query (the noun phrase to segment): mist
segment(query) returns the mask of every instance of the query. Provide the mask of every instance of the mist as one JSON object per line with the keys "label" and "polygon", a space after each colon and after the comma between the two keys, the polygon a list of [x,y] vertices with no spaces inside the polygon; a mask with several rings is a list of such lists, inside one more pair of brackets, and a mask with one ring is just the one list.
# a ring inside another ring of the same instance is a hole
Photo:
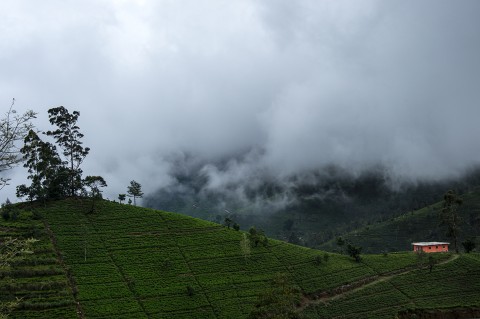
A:
{"label": "mist", "polygon": [[[91,152],[84,164],[85,175],[103,175],[109,186],[104,192],[106,198],[115,199],[133,179],[142,184],[144,192],[153,196],[158,192],[191,192],[193,185],[181,181],[201,180],[198,191],[222,193],[225,200],[245,201],[262,209],[266,197],[272,207],[289,205],[297,199],[292,193],[292,181],[324,173],[332,166],[354,178],[375,167],[381,167],[387,184],[396,189],[405,183],[446,180],[461,176],[479,164],[480,72],[480,3],[474,0],[457,3],[449,1],[361,1],[275,1],[205,1],[186,1],[84,1],[80,3],[49,1],[33,4],[29,1],[3,1],[0,5],[0,98],[6,112],[14,96],[17,110],[32,109],[39,113],[36,125],[41,130],[48,130],[47,109],[61,105],[81,113],[79,125]],[[6,173],[12,178],[10,185],[2,190],[2,197],[15,198],[15,186],[26,181],[26,170],[19,167]],[[264,185],[275,185],[275,196],[249,197],[249,189],[269,189]]]}

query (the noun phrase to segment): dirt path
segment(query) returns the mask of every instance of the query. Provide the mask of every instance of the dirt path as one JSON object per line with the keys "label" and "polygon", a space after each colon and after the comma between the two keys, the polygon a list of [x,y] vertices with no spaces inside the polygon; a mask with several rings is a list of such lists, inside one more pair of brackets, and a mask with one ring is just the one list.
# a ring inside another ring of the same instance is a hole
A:
{"label": "dirt path", "polygon": [[[395,277],[417,270],[416,266],[407,268],[384,274],[368,277],[361,280],[350,283],[351,284],[336,287],[327,291],[317,293],[313,296],[305,295],[301,302],[300,306],[297,309],[298,312],[302,312],[306,308],[311,305],[324,304],[330,301],[336,300],[348,294],[356,292],[385,281],[387,281]],[[437,265],[443,265],[456,260],[459,256],[458,254],[454,254],[453,256],[436,264]]]}

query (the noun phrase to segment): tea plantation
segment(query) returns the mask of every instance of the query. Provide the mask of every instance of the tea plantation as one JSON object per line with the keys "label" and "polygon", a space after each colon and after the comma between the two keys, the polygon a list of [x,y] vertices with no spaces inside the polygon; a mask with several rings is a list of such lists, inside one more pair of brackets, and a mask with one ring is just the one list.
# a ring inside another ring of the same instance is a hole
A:
{"label": "tea plantation", "polygon": [[19,307],[10,314],[12,318],[247,318],[257,301],[259,295],[267,289],[272,278],[279,273],[286,274],[301,290],[303,297],[296,310],[307,318],[392,318],[400,311],[408,309],[448,309],[460,307],[480,307],[480,258],[477,254],[463,255],[458,258],[449,254],[435,254],[436,264],[431,271],[418,268],[418,257],[411,252],[393,253],[386,255],[364,255],[360,263],[345,255],[327,253],[272,240],[265,246],[251,247],[250,254],[243,254],[240,244],[244,233],[217,224],[181,215],[104,201],[97,203],[97,210],[90,214],[90,201],[71,199],[30,207],[25,204],[25,212],[15,221],[1,221],[2,237],[34,236],[39,239],[32,254],[22,261],[1,270],[0,297],[3,302],[22,297]]}

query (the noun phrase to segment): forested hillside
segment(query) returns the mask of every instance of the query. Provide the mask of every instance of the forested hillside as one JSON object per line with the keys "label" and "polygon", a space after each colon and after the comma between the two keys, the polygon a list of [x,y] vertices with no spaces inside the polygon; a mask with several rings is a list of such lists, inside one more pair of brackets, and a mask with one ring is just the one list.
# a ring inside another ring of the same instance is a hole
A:
{"label": "forested hillside", "polygon": [[[451,237],[447,236],[447,227],[442,222],[441,214],[443,206],[443,202],[437,202],[419,210],[406,213],[383,222],[375,223],[360,228],[341,236],[345,239],[363,247],[364,251],[368,253],[378,253],[392,251],[406,251],[411,250],[411,243],[421,241],[452,241]],[[480,190],[478,190],[462,195],[461,197],[463,201],[458,209],[460,218],[459,223],[459,249],[464,250],[460,243],[465,241],[470,240],[478,244],[480,237]],[[320,249],[325,249],[333,251],[338,250],[336,239],[334,239],[320,246]]]}
{"label": "forested hillside", "polygon": [[[225,189],[216,190],[209,187],[210,181],[200,168],[194,167],[190,170],[180,169],[174,175],[178,185],[149,193],[145,200],[145,205],[152,208],[168,210],[221,223],[227,218],[234,220],[246,231],[251,225],[261,226],[271,237],[306,246],[320,248],[326,242],[346,233],[383,222],[410,212],[428,207],[442,200],[444,193],[450,189],[454,189],[460,194],[471,192],[480,185],[480,170],[471,170],[462,176],[446,180],[405,182],[392,180],[387,168],[378,166],[357,175],[351,173],[338,167],[331,166],[320,170],[307,172],[302,175],[292,175],[286,180],[280,180],[263,174],[250,184],[241,182],[229,184]],[[216,163],[221,171],[225,163]]]}

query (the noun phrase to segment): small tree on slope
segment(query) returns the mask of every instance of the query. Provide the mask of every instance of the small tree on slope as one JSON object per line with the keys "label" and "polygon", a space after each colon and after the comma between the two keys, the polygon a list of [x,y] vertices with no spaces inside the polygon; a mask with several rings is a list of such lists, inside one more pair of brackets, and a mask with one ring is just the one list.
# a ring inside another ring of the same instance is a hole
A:
{"label": "small tree on slope", "polygon": [[141,184],[140,184],[134,180],[133,179],[130,183],[130,186],[128,186],[127,194],[131,197],[133,197],[134,201],[133,202],[135,206],[136,204],[136,198],[142,198],[143,194],[144,194],[141,189]]}

